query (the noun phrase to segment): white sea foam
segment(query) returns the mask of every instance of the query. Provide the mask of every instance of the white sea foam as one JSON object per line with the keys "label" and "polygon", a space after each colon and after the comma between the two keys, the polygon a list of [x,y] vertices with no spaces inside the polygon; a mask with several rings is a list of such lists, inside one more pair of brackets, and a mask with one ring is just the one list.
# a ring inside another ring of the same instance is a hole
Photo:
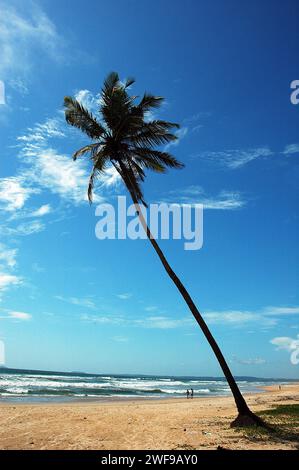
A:
{"label": "white sea foam", "polygon": [[[5,399],[8,397],[28,397],[28,400],[50,397],[57,399],[60,397],[118,397],[131,398],[176,396],[181,397],[186,395],[186,390],[192,388],[195,396],[200,396],[208,394],[213,395],[226,395],[231,392],[225,380],[202,379],[193,377],[188,378],[136,376],[125,376],[119,377],[111,375],[110,376],[82,375],[78,374],[72,375],[53,374],[49,373],[43,374],[39,373],[35,374],[31,372],[13,374],[8,372],[4,374],[1,370],[0,379],[0,395]],[[242,380],[238,382],[242,391],[256,390],[258,386],[266,384],[261,379],[255,382]]]}

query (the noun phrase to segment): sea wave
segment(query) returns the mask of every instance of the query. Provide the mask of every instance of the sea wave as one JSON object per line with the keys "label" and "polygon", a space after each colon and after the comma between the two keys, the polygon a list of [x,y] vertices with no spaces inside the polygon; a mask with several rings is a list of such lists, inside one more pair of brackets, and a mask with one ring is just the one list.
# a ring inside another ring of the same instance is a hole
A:
{"label": "sea wave", "polygon": [[[3,400],[13,398],[23,400],[45,400],[48,396],[58,400],[61,396],[66,399],[81,398],[85,397],[94,398],[116,397],[120,398],[133,397],[139,398],[146,397],[181,397],[186,396],[186,390],[192,388],[195,396],[217,396],[230,394],[230,389],[225,379],[219,378],[175,377],[96,375],[92,374],[66,373],[36,372],[32,371],[24,372],[18,370],[13,372],[1,371],[0,378],[0,396]],[[241,391],[257,391],[260,386],[270,384],[269,380],[242,378],[238,381]]]}

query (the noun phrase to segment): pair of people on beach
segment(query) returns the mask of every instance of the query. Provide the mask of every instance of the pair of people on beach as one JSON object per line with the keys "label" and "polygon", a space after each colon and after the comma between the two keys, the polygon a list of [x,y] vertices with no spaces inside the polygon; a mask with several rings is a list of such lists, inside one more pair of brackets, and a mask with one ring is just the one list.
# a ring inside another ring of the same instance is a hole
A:
{"label": "pair of people on beach", "polygon": [[189,389],[191,390],[187,389],[186,396],[187,394],[187,399],[190,398],[192,399],[194,394],[193,388]]}

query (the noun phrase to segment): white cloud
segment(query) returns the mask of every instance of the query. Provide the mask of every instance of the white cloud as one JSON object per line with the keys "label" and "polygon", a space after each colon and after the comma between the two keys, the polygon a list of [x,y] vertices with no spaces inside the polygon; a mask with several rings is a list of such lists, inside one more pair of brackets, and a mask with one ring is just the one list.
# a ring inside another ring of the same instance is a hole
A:
{"label": "white cloud", "polygon": [[246,205],[246,201],[242,197],[240,193],[236,191],[230,191],[222,190],[217,196],[213,197],[203,197],[199,202],[204,205],[204,209],[228,210],[232,210],[241,208]]}
{"label": "white cloud", "polygon": [[8,314],[9,317],[13,319],[25,321],[30,320],[32,317],[32,315],[24,312],[12,311],[11,310]]}
{"label": "white cloud", "polygon": [[188,131],[188,127],[182,127],[176,131],[175,134],[177,136],[177,140],[170,142],[165,146],[164,150],[167,151],[168,151],[170,147],[175,146],[177,146],[186,135],[187,135]]}
{"label": "white cloud", "polygon": [[288,315],[290,316],[299,314],[299,307],[279,307],[267,306],[257,310],[240,310],[208,311],[203,315],[209,324],[229,324],[237,326],[252,324],[254,323],[262,327],[271,327],[276,325],[280,319]]}
{"label": "white cloud", "polygon": [[1,301],[3,293],[10,288],[18,285],[22,284],[22,278],[18,276],[13,272],[17,264],[16,258],[18,250],[9,248],[0,242],[0,301]]}
{"label": "white cloud", "polygon": [[42,273],[45,272],[45,268],[44,268],[37,263],[36,262],[32,264],[32,270],[38,273]]}
{"label": "white cloud", "polygon": [[203,128],[203,125],[201,124],[199,124],[191,128],[191,132],[196,132]]}
{"label": "white cloud", "polygon": [[100,187],[101,186],[109,188],[110,187],[116,186],[121,180],[121,178],[119,174],[116,169],[112,166],[105,168],[105,173],[103,173],[98,179]]}
{"label": "white cloud", "polygon": [[299,143],[295,143],[286,146],[283,152],[284,155],[289,155],[299,153]]}
{"label": "white cloud", "polygon": [[262,358],[256,358],[242,359],[235,357],[234,356],[234,361],[242,365],[261,365],[266,363],[266,360]]}
{"label": "white cloud", "polygon": [[299,314],[299,308],[298,306],[292,307],[278,307],[270,306],[265,308],[264,308],[263,312],[265,315],[274,316],[296,315]]}
{"label": "white cloud", "polygon": [[119,299],[126,300],[132,297],[132,294],[130,293],[120,293],[122,294],[118,294],[117,296]]}
{"label": "white cloud", "polygon": [[49,148],[36,152],[36,159],[30,158],[31,168],[27,173],[36,183],[45,188],[58,195],[62,198],[74,203],[77,204],[87,199],[87,173],[85,168],[81,162],[73,162],[69,156],[59,154],[53,149]]}
{"label": "white cloud", "polygon": [[14,268],[16,265],[16,258],[18,250],[16,249],[11,249],[7,248],[4,244],[0,243],[0,268],[2,264],[3,264],[9,268]]}
{"label": "white cloud", "polygon": [[[280,307],[277,307],[277,311],[281,308],[281,314],[275,313],[272,317],[268,306],[260,309],[250,311],[240,310],[207,311],[202,315],[209,325],[215,324],[224,325],[228,325],[232,327],[242,327],[250,325],[254,325],[262,329],[267,329],[275,326],[284,315],[293,315],[290,311],[287,314],[287,310]],[[81,318],[82,321],[102,324],[110,324],[122,326],[131,326],[152,329],[170,329],[191,327],[195,325],[194,319],[190,316],[178,318],[174,318],[163,315],[154,315],[142,318],[130,318],[121,315],[117,316],[99,315],[83,315]],[[154,311],[153,307],[150,311],[147,307],[146,310],[150,312]]]}
{"label": "white cloud", "polygon": [[141,318],[129,318],[121,316],[117,316],[111,315],[112,316],[102,315],[91,315],[85,314],[80,317],[81,321],[90,323],[105,324],[109,324],[116,325],[124,327],[133,327],[151,329],[173,329],[183,327],[188,327],[194,325],[194,321],[191,317],[176,319],[164,316],[153,316],[140,319]]}
{"label": "white cloud", "polygon": [[[20,158],[24,167],[22,174],[26,181],[42,189],[48,190],[57,195],[68,202],[79,204],[87,200],[87,188],[89,176],[89,172],[86,164],[87,162],[83,159],[74,162],[70,155],[65,155],[52,148],[49,142],[50,138],[64,137],[67,131],[63,122],[58,119],[49,119],[41,124],[36,124],[33,128],[29,128],[25,134],[18,137],[18,141],[22,143],[22,149],[20,153]],[[115,179],[114,173],[107,173],[107,185],[110,185]],[[95,195],[95,202],[100,202],[102,198]]]}
{"label": "white cloud", "polygon": [[250,322],[256,322],[259,316],[256,312],[245,311],[239,310],[231,310],[227,311],[209,311],[203,315],[209,324],[222,324],[241,325],[246,324]]}
{"label": "white cloud", "polygon": [[15,275],[3,272],[0,272],[0,291],[4,291],[5,290],[12,285],[17,285],[21,283],[22,282],[21,278]]}
{"label": "white cloud", "polygon": [[152,316],[147,318],[134,321],[134,325],[146,328],[153,329],[172,329],[189,326],[194,324],[194,320],[191,318],[175,319],[164,316]]}
{"label": "white cloud", "polygon": [[3,226],[0,231],[3,235],[10,236],[28,236],[42,231],[45,229],[45,225],[39,221],[38,220],[34,220],[34,221],[27,222],[20,224],[15,227],[13,227]]}
{"label": "white cloud", "polygon": [[74,96],[77,101],[84,107],[90,111],[95,114],[97,114],[98,109],[101,102],[100,94],[95,95],[90,91],[86,89],[82,89],[82,90],[77,91]]}
{"label": "white cloud", "polygon": [[121,336],[116,336],[112,337],[113,341],[118,342],[128,342],[129,339],[127,337]]}
{"label": "white cloud", "polygon": [[147,306],[146,308],[145,306],[145,311],[150,312],[157,311],[158,309],[158,307],[156,306]]}
{"label": "white cloud", "polygon": [[170,192],[168,197],[163,200],[167,202],[183,204],[203,204],[204,209],[225,210],[232,210],[241,208],[245,206],[246,202],[240,193],[236,191],[230,191],[222,190],[219,194],[215,196],[211,196],[207,195],[201,186],[192,185],[186,188],[179,190]]}
{"label": "white cloud", "polygon": [[26,2],[26,6],[19,3],[16,9],[10,2],[1,0],[0,3],[1,12],[0,21],[0,48],[1,52],[0,61],[0,75],[2,79],[11,78],[13,75],[22,77],[32,71],[32,67],[36,62],[36,57],[47,55],[56,60],[60,56],[59,51],[63,43],[62,39],[57,32],[55,26],[47,16],[36,3],[30,2]]}
{"label": "white cloud", "polygon": [[270,343],[276,346],[277,346],[277,350],[285,350],[289,352],[290,352],[299,348],[299,335],[297,335],[297,338],[285,337],[276,337],[270,340]]}
{"label": "white cloud", "polygon": [[56,299],[69,303],[73,305],[95,309],[96,307],[94,301],[89,298],[68,297],[59,296],[55,296]]}
{"label": "white cloud", "polygon": [[127,323],[122,317],[118,317],[102,315],[93,315],[83,314],[85,315],[81,315],[80,320],[87,323],[107,324],[120,325],[124,325]]}
{"label": "white cloud", "polygon": [[51,211],[52,210],[50,205],[48,204],[44,205],[43,205],[36,210],[32,212],[30,216],[33,217],[41,217],[50,213]]}
{"label": "white cloud", "polygon": [[24,184],[25,182],[23,177],[9,177],[0,179],[0,210],[12,212],[21,209],[31,194],[38,192],[36,189],[29,187]]}
{"label": "white cloud", "polygon": [[204,119],[206,119],[212,116],[212,113],[210,112],[198,112],[184,119],[184,122],[189,123],[194,123],[199,120]]}
{"label": "white cloud", "polygon": [[227,167],[231,169],[236,169],[241,167],[254,160],[271,156],[274,153],[267,147],[258,147],[260,148],[242,149],[237,149],[221,151],[206,151],[201,153],[194,156],[194,158],[209,160],[217,163]]}
{"label": "white cloud", "polygon": [[9,86],[14,89],[22,95],[24,96],[28,94],[29,92],[29,90],[25,81],[19,77],[11,80],[9,80]]}

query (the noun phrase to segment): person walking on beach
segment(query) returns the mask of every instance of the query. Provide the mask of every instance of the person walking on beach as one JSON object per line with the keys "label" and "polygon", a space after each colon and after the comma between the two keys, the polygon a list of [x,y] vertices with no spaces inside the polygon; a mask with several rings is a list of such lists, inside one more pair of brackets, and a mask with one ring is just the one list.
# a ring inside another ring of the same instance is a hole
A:
{"label": "person walking on beach", "polygon": [[189,398],[190,394],[189,390],[188,388],[186,392],[187,400]]}
{"label": "person walking on beach", "polygon": [[191,399],[193,399],[194,393],[194,391],[192,387],[191,389]]}

